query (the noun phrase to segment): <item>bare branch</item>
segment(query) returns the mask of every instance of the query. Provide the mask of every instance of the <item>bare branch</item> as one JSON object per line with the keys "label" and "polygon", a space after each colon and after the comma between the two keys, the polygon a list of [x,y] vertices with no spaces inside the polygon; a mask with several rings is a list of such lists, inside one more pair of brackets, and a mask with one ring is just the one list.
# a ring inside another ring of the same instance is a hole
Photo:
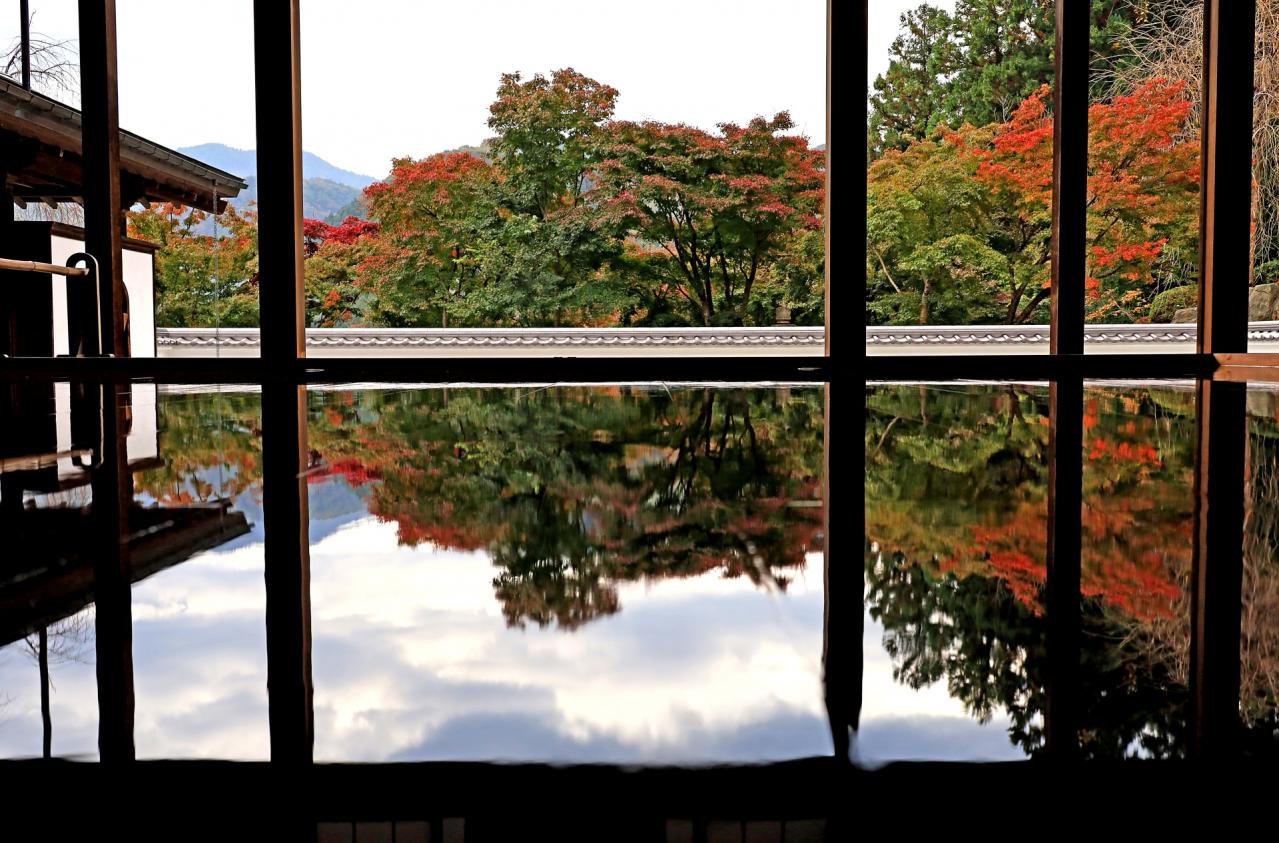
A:
{"label": "bare branch", "polygon": [[[30,53],[32,87],[41,93],[55,98],[63,94],[74,100],[79,97],[79,69],[77,43],[72,39],[57,39],[34,31],[35,13],[30,16],[32,27],[29,43]],[[0,58],[0,72],[13,79],[20,79],[22,74],[22,45],[20,37],[13,41]]]}

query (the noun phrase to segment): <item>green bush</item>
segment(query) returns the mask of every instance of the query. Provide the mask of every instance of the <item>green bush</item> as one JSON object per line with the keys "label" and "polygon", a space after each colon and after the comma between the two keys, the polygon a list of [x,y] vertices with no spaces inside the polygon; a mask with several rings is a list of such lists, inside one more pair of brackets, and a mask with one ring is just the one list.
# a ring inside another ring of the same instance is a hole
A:
{"label": "green bush", "polygon": [[1198,300],[1196,287],[1192,285],[1179,287],[1167,290],[1159,294],[1152,300],[1149,311],[1150,321],[1154,323],[1171,323],[1176,311],[1185,308],[1196,307]]}

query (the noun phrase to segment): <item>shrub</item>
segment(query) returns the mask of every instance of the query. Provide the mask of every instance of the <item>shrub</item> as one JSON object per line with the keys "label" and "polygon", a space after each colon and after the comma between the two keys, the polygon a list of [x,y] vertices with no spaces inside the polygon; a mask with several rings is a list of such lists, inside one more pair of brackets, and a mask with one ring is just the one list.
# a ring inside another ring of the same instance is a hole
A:
{"label": "shrub", "polygon": [[1196,285],[1188,285],[1167,290],[1155,296],[1151,303],[1149,311],[1150,321],[1154,323],[1171,323],[1176,311],[1185,308],[1196,307],[1198,302]]}

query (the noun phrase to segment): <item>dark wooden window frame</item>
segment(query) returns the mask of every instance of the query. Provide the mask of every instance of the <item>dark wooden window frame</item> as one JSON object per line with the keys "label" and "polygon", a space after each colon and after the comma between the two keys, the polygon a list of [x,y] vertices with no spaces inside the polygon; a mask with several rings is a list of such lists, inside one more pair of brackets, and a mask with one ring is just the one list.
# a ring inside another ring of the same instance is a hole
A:
{"label": "dark wooden window frame", "polygon": [[125,357],[119,303],[122,299],[119,144],[115,0],[78,0],[82,88],[86,250],[97,257],[104,357],[0,359],[0,382],[68,380],[80,389],[103,390],[104,399],[106,442],[118,445],[94,480],[95,521],[105,553],[94,570],[98,578],[97,647],[100,757],[107,764],[135,759],[130,593],[122,562],[128,496],[123,452],[113,432],[123,428],[124,396],[130,383],[257,383],[263,388],[263,509],[270,517],[265,537],[270,738],[272,762],[310,765],[314,738],[310,654],[309,547],[305,484],[299,478],[306,467],[305,385],[365,381],[498,383],[503,382],[751,381],[830,382],[830,357],[784,357],[472,358],[306,358],[302,259],[300,0],[256,0],[253,8],[259,211],[261,356],[257,359],[162,359]]}
{"label": "dark wooden window frame", "polygon": [[1079,586],[1083,380],[1113,378],[1195,378],[1197,392],[1194,533],[1192,572],[1190,679],[1190,755],[1206,759],[1232,758],[1238,752],[1240,615],[1246,438],[1245,389],[1248,381],[1279,382],[1279,354],[1247,353],[1247,297],[1250,257],[1254,0],[1205,0],[1203,83],[1199,317],[1196,353],[1083,355],[1088,103],[1089,3],[1058,0],[1055,105],[1051,348],[1049,356],[956,356],[943,359],[888,356],[863,358],[867,381],[915,379],[1046,380],[1050,382],[1049,531],[1047,575],[1050,679],[1045,729],[1047,749],[1052,756],[1069,759],[1078,753]]}
{"label": "dark wooden window frame", "polygon": [[[620,776],[706,817],[718,810],[751,812],[760,781],[792,794],[796,804],[819,810],[856,778],[864,792],[891,791],[897,772],[858,773],[846,764],[849,729],[856,729],[861,705],[862,582],[860,553],[826,538],[826,692],[837,756],[834,762],[686,771],[565,770],[477,765],[313,765],[308,542],[305,489],[298,479],[306,461],[305,385],[359,381],[455,382],[685,380],[732,381],[785,380],[827,384],[826,510],[850,518],[844,491],[832,490],[832,473],[852,477],[830,420],[854,417],[832,347],[830,145],[832,38],[844,34],[856,98],[866,89],[867,5],[827,5],[827,353],[824,358],[430,359],[305,359],[301,243],[300,0],[255,0],[254,13],[262,275],[271,280],[261,291],[261,359],[0,359],[0,381],[67,380],[112,390],[134,381],[174,383],[259,383],[263,386],[264,508],[270,515],[266,569],[272,766],[290,765],[329,800],[326,808],[304,807],[289,816],[306,820],[394,804],[430,780],[464,807],[472,783],[498,778],[539,795],[570,780],[602,791]],[[1202,758],[1231,757],[1236,751],[1239,679],[1239,585],[1242,560],[1244,389],[1248,381],[1279,382],[1279,356],[1247,353],[1246,280],[1248,276],[1254,0],[1206,0],[1199,348],[1192,354],[1083,355],[1084,243],[1087,153],[1088,5],[1084,0],[1058,0],[1057,21],[1051,354],[1043,356],[868,357],[863,345],[856,363],[864,382],[918,379],[1040,380],[1052,383],[1048,591],[1052,676],[1046,731],[1050,759],[1077,756],[1082,389],[1085,378],[1194,378],[1198,385],[1191,657],[1192,755]],[[86,244],[103,266],[104,304],[119,295],[118,184],[114,0],[79,0],[84,104]],[[107,586],[97,617],[101,757],[105,766],[134,759],[130,595],[119,579],[118,554],[106,553],[97,569]],[[263,767],[150,762],[153,782],[270,780]],[[847,235],[851,255],[865,248],[865,170],[857,165]],[[94,498],[120,510],[111,488],[120,467],[108,459]],[[1024,786],[1027,779],[1005,767],[988,768],[975,782]],[[121,520],[108,514],[100,525],[107,546],[118,545]],[[936,766],[924,765],[914,775],[947,778]],[[119,329],[109,322],[104,333],[119,348]]]}

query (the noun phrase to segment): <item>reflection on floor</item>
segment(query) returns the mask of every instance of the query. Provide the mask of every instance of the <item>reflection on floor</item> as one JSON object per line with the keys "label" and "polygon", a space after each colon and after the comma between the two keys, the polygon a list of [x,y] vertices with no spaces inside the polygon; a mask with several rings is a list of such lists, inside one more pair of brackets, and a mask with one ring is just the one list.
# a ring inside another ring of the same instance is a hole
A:
{"label": "reflection on floor", "polygon": [[[100,386],[26,383],[11,385],[3,409],[5,435],[0,445],[0,532],[7,546],[0,567],[0,649],[0,653],[28,652],[38,667],[43,755],[52,755],[51,662],[83,662],[92,658],[92,616],[86,610],[94,604],[99,565],[110,556],[128,583],[136,583],[249,531],[245,515],[230,510],[226,499],[176,505],[147,504],[133,499],[133,476],[160,466],[154,386],[137,386],[118,391]],[[94,508],[95,487],[101,497],[106,474],[122,500],[121,519],[104,520]],[[109,414],[124,422],[119,438],[109,442],[103,427]],[[118,462],[114,472],[107,466],[114,457]]]}
{"label": "reflection on floor", "polygon": [[[637,763],[753,762],[829,754],[830,736],[822,700],[821,391],[813,388],[383,389],[319,391],[310,396],[308,492],[317,761],[403,761],[425,759]],[[262,587],[261,400],[255,392],[184,389],[130,398],[131,430],[150,429],[149,449],[128,438],[129,560],[135,567],[132,607],[138,757],[266,759],[266,709]],[[90,753],[95,712],[90,645],[52,672],[57,748]],[[36,754],[20,725],[39,723],[20,649],[0,650],[0,679],[13,697],[13,728],[0,727],[0,756]],[[86,605],[93,593],[58,603],[26,579],[14,597],[40,609],[24,630]],[[92,534],[66,527],[41,532],[41,547],[64,547]],[[56,517],[92,523],[91,494],[85,492]],[[28,536],[52,504],[28,493],[24,510]],[[92,619],[81,614],[80,633],[91,639]],[[92,587],[92,558],[78,569]]]}
{"label": "reflection on floor", "polygon": [[[1046,676],[1045,553],[1047,536],[1048,396],[1043,385],[879,385],[866,389],[867,650],[861,755],[869,762],[906,758],[995,759],[1042,750]],[[1195,393],[1183,385],[1098,385],[1085,390],[1082,588],[1082,691],[1086,704],[1080,740],[1086,758],[1180,757],[1186,754]],[[1252,389],[1249,394],[1251,436],[1248,535],[1245,557],[1241,711],[1250,752],[1272,751],[1279,700],[1279,560],[1274,551],[1279,463],[1276,392]],[[1002,748],[978,724],[993,724],[1009,738]],[[904,736],[885,747],[885,729]]]}

